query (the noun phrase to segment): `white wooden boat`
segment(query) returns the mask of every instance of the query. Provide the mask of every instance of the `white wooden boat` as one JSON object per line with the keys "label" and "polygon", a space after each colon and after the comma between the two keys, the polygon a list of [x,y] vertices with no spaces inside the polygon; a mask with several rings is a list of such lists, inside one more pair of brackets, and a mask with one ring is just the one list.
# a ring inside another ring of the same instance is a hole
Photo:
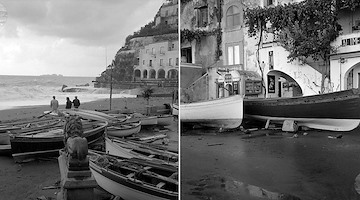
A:
{"label": "white wooden boat", "polygon": [[10,143],[10,137],[8,133],[6,132],[2,132],[4,133],[0,133],[0,145],[9,145]]}
{"label": "white wooden boat", "polygon": [[178,166],[178,154],[173,152],[167,151],[162,149],[158,149],[153,146],[148,145],[133,141],[129,140],[125,140],[111,137],[105,137],[105,143],[106,153],[113,155],[122,157],[127,158],[140,158],[146,160],[152,160],[158,162],[162,164],[167,164],[175,166]]}
{"label": "white wooden boat", "polygon": [[174,119],[173,115],[158,115],[157,117],[158,121],[158,125],[163,126],[168,126],[172,124]]}
{"label": "white wooden boat", "polygon": [[241,125],[243,117],[243,97],[239,95],[236,95],[228,97],[211,100],[185,104],[180,104],[180,119],[182,123],[195,123],[199,124],[203,126],[221,128],[229,129],[236,128]]}
{"label": "white wooden boat", "polygon": [[158,120],[157,116],[149,116],[138,113],[135,113],[131,115],[131,119],[139,120],[141,121],[141,125],[144,126],[149,126],[156,125],[158,124]]}
{"label": "white wooden boat", "polygon": [[123,199],[128,200],[178,200],[178,169],[174,167],[155,164],[139,159],[121,159],[108,155],[96,153],[93,151],[89,151],[90,168],[95,179],[99,186],[108,192]]}
{"label": "white wooden boat", "polygon": [[179,114],[179,105],[177,104],[173,104],[171,105],[172,111],[172,115],[178,116]]}
{"label": "white wooden boat", "polygon": [[113,124],[107,127],[107,131],[106,131],[109,136],[120,137],[126,137],[137,133],[140,132],[141,128],[141,121],[137,121],[139,122],[125,123],[123,123]]}

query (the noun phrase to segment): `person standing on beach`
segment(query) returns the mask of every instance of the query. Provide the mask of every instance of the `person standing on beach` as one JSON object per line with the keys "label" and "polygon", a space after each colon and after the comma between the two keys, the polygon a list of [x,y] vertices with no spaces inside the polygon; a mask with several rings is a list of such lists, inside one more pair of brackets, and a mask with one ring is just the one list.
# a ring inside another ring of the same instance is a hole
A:
{"label": "person standing on beach", "polygon": [[64,108],[69,109],[71,109],[72,105],[72,103],[69,98],[70,97],[66,97],[66,107]]}
{"label": "person standing on beach", "polygon": [[50,103],[50,106],[52,110],[52,112],[57,113],[58,113],[58,110],[59,104],[54,95],[53,98]]}
{"label": "person standing on beach", "polygon": [[76,95],[75,98],[73,101],[74,107],[77,108],[80,106],[80,102],[78,98],[77,97]]}

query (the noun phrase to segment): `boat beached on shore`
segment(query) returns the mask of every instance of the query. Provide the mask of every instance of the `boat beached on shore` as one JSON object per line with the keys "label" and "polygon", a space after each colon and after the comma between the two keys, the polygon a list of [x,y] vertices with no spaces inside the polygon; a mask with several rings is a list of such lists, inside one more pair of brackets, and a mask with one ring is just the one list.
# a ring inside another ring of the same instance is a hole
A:
{"label": "boat beached on shore", "polygon": [[182,123],[192,123],[199,124],[203,126],[219,128],[230,129],[236,128],[240,126],[242,122],[243,116],[243,97],[240,95],[235,95],[233,96],[205,101],[184,104],[180,104],[180,119]]}
{"label": "boat beached on shore", "polygon": [[153,162],[140,159],[126,159],[112,156],[102,153],[93,151],[89,151],[90,168],[95,179],[99,186],[108,192],[116,196],[118,196],[124,199],[139,200],[178,200],[178,168],[159,164],[151,163]]}
{"label": "boat beached on shore", "polygon": [[316,129],[335,131],[350,131],[358,127],[360,123],[360,89],[351,89],[348,90],[324,94],[308,96],[285,98],[252,99],[244,99],[244,112],[245,118],[261,120],[265,121],[268,120],[275,123],[282,123],[286,120],[292,120],[296,122],[298,126],[303,126]]}
{"label": "boat beached on shore", "polygon": [[111,136],[118,137],[126,137],[137,133],[140,132],[141,128],[141,121],[136,121],[138,122],[129,122],[125,123],[111,124],[111,125],[107,127],[106,133]]}
{"label": "boat beached on shore", "polygon": [[[64,140],[63,127],[56,127],[52,128],[48,128],[40,130],[25,132],[18,134],[10,134],[10,139],[12,155],[16,162],[20,162],[25,159],[37,157],[50,157],[57,156],[60,149],[64,147]],[[83,137],[87,138],[88,144],[92,144],[104,136],[105,129],[108,124],[107,122],[91,121],[92,122],[83,121],[83,128],[84,130]]]}
{"label": "boat beached on shore", "polygon": [[117,138],[111,137],[105,137],[105,145],[106,153],[113,155],[122,157],[127,158],[139,158],[147,160],[151,160],[156,161],[162,164],[167,164],[175,166],[178,166],[178,154],[173,152],[168,151],[163,149],[155,148],[155,146],[146,145],[135,141],[125,140]]}

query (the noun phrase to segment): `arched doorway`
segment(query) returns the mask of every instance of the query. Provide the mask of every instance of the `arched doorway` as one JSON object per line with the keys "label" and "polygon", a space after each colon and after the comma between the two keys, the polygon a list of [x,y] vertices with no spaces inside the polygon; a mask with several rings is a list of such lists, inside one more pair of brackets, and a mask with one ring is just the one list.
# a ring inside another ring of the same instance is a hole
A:
{"label": "arched doorway", "polygon": [[165,79],[165,71],[163,69],[159,69],[158,72],[158,79]]}
{"label": "arched doorway", "polygon": [[360,63],[358,63],[356,64],[347,70],[344,76],[344,83],[345,89],[360,88]]}
{"label": "arched doorway", "polygon": [[267,77],[267,89],[268,97],[290,97],[303,96],[303,93],[301,88],[297,81],[287,74],[281,71],[276,70],[272,70],[268,72]]}
{"label": "arched doorway", "polygon": [[233,93],[233,88],[232,84],[227,84],[225,87],[225,94],[224,92],[225,95],[223,96],[227,97],[232,95]]}
{"label": "arched doorway", "polygon": [[149,76],[150,74],[149,78],[151,79],[155,79],[156,77],[156,72],[153,68],[152,70],[151,68],[150,72]]}
{"label": "arched doorway", "polygon": [[168,73],[167,77],[170,79],[177,79],[178,77],[178,71],[176,69],[172,69],[168,71]]}
{"label": "arched doorway", "polygon": [[141,76],[141,71],[138,69],[136,69],[134,73],[134,77],[136,78],[140,78]]}
{"label": "arched doorway", "polygon": [[147,79],[148,73],[147,69],[146,71],[145,69],[143,72],[143,78],[146,79]]}

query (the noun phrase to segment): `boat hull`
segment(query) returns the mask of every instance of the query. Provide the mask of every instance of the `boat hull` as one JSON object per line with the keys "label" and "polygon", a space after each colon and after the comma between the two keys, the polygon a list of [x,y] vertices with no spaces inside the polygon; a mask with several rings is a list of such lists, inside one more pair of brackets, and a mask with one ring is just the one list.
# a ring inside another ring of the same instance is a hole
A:
{"label": "boat hull", "polygon": [[179,114],[179,105],[177,104],[173,104],[171,105],[172,115],[178,116]]}
{"label": "boat hull", "polygon": [[132,123],[132,125],[119,125],[117,126],[115,125],[107,127],[107,134],[111,136],[118,137],[126,137],[134,134],[140,132],[141,128],[141,122],[137,122],[139,123]]}
{"label": "boat hull", "polygon": [[163,200],[172,199],[177,200],[179,195],[173,194],[175,195],[162,194],[150,189],[145,188],[140,184],[135,183],[137,182],[133,182],[129,179],[126,179],[118,176],[110,171],[105,170],[90,162],[90,168],[93,175],[98,185],[108,192],[112,194],[120,197],[126,200]]}
{"label": "boat hull", "polygon": [[175,118],[171,115],[160,115],[158,116],[157,117],[157,124],[161,126],[167,126],[171,125],[174,119]]}
{"label": "boat hull", "polygon": [[[35,157],[46,157],[59,156],[58,151],[64,147],[64,139],[63,135],[56,137],[36,137],[22,136],[16,135],[10,137],[12,155],[15,161],[18,162],[22,161],[23,159]],[[87,140],[89,145],[90,144],[95,142],[104,135],[105,129],[108,123],[102,123],[102,125],[93,129],[87,130],[82,134]]]}
{"label": "boat hull", "polygon": [[[178,165],[178,154],[171,152],[166,151],[157,149],[152,149],[151,147],[147,146],[142,146],[142,145],[135,142],[130,141],[113,139],[106,137],[105,140],[105,145],[106,153],[112,155],[116,156],[130,159],[131,158],[138,158],[151,161],[157,162],[160,164],[165,164],[177,167]],[[158,159],[161,158],[163,159]]]}
{"label": "boat hull", "polygon": [[180,118],[181,122],[186,123],[197,123],[203,126],[231,129],[236,128],[241,125],[243,117],[243,97],[239,95],[235,95],[230,97],[217,99],[208,101],[200,102],[185,104],[180,104]]}
{"label": "boat hull", "polygon": [[360,98],[359,91],[355,89],[346,91],[336,92],[327,94],[290,98],[266,99],[250,99],[244,100],[244,109],[245,117],[250,119],[267,120],[274,122],[282,123],[285,120],[295,120],[299,126],[305,126],[310,128],[335,131],[351,131],[360,125]]}

